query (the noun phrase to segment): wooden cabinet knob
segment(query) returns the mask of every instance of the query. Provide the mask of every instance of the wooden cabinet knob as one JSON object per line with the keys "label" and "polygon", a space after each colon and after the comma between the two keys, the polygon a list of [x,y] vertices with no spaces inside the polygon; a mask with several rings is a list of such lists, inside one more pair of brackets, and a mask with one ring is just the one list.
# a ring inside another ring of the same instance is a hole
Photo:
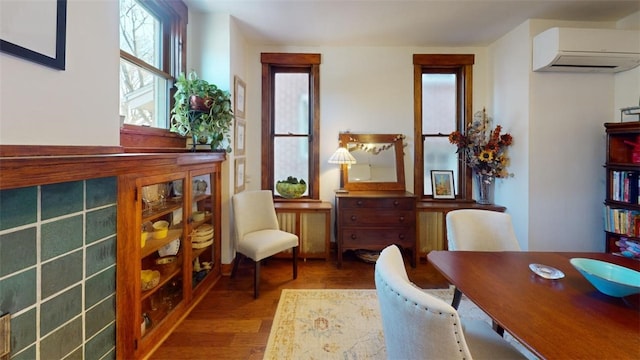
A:
{"label": "wooden cabinet knob", "polygon": [[394,206],[398,206],[399,205],[399,201],[398,200],[394,200],[393,204]]}
{"label": "wooden cabinet knob", "polygon": [[352,240],[355,240],[357,237],[357,235],[353,233],[352,233],[350,237],[351,237]]}
{"label": "wooden cabinet knob", "polygon": [[398,237],[400,240],[404,240],[405,239],[405,235],[401,233],[401,234],[398,235]]}
{"label": "wooden cabinet knob", "polygon": [[405,217],[404,216],[400,216],[399,219],[400,222],[404,222],[405,221]]}
{"label": "wooden cabinet knob", "polygon": [[362,200],[359,200],[356,202],[357,206],[362,206],[363,204]]}
{"label": "wooden cabinet knob", "polygon": [[356,221],[357,219],[356,215],[352,215],[350,219],[353,221]]}

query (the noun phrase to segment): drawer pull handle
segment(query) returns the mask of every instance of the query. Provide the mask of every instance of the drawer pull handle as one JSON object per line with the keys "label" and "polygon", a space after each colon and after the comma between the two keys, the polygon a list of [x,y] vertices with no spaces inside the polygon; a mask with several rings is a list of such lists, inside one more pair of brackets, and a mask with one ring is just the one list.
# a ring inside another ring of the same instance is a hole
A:
{"label": "drawer pull handle", "polygon": [[394,200],[394,201],[393,205],[396,206],[400,205],[399,204],[399,201],[398,200]]}
{"label": "drawer pull handle", "polygon": [[352,215],[350,219],[353,221],[357,221],[357,219],[356,215]]}
{"label": "drawer pull handle", "polygon": [[358,237],[357,236],[356,234],[351,234],[351,236],[350,236],[352,240],[354,240]]}
{"label": "drawer pull handle", "polygon": [[357,206],[362,206],[363,205],[363,201],[361,200],[359,200],[356,202]]}
{"label": "drawer pull handle", "polygon": [[404,240],[405,239],[405,235],[403,234],[399,234],[398,237],[400,240]]}
{"label": "drawer pull handle", "polygon": [[405,217],[404,216],[400,216],[399,219],[400,222],[404,222],[405,221]]}

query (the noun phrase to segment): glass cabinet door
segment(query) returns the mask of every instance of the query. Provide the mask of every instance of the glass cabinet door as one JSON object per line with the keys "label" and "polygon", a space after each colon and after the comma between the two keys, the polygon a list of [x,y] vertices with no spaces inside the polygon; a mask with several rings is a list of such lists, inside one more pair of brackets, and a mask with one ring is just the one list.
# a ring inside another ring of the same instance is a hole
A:
{"label": "glass cabinet door", "polygon": [[145,336],[183,301],[183,283],[184,279],[183,266],[185,253],[184,248],[184,199],[182,195],[185,178],[163,181],[140,187],[141,199],[141,250],[140,254],[141,270],[141,319],[141,337]]}
{"label": "glass cabinet door", "polygon": [[218,265],[215,261],[215,256],[216,248],[215,243],[216,233],[214,217],[216,209],[212,206],[216,187],[216,177],[211,173],[207,173],[201,174],[195,171],[191,176],[192,181],[191,214],[190,218],[191,230],[191,241],[192,285],[194,289],[203,282],[212,270]]}

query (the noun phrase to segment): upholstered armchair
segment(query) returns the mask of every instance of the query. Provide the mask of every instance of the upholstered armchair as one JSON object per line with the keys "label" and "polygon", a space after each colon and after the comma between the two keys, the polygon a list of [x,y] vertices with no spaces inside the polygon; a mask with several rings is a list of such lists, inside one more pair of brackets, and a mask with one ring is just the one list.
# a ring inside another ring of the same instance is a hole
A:
{"label": "upholstered armchair", "polygon": [[285,250],[292,249],[293,279],[297,279],[297,264],[299,239],[296,235],[280,230],[273,200],[273,193],[269,190],[260,190],[256,191],[245,191],[234,195],[232,199],[233,205],[236,236],[235,251],[243,257],[236,257],[230,278],[234,278],[240,261],[244,257],[252,259],[255,263],[254,278],[254,298],[258,298],[259,294],[260,270],[260,263],[264,259]]}
{"label": "upholstered armchair", "polygon": [[480,320],[462,322],[456,310],[446,302],[423,291],[409,281],[401,253],[397,246],[391,245],[382,251],[375,265],[375,283],[381,312],[386,349],[388,359],[496,359],[520,359],[525,357],[500,336],[494,332],[488,324]]}

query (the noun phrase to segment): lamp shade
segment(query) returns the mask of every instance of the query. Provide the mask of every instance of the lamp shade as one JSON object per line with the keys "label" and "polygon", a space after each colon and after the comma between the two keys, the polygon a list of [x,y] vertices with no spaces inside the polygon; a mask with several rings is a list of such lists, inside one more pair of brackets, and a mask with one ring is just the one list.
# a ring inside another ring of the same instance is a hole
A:
{"label": "lamp shade", "polygon": [[343,147],[339,147],[330,158],[327,163],[336,164],[355,164],[356,160],[350,153],[347,149]]}

